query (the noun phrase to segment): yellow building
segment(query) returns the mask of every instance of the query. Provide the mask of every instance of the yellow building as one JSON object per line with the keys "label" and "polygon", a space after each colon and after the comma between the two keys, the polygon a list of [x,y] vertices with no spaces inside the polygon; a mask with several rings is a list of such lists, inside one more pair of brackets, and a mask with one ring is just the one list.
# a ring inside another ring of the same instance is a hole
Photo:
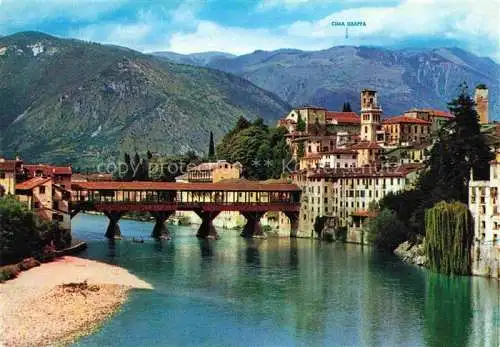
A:
{"label": "yellow building", "polygon": [[15,160],[7,160],[3,158],[0,158],[0,197],[8,194],[13,195],[15,194],[16,178],[17,169],[19,161]]}
{"label": "yellow building", "polygon": [[189,168],[187,174],[187,182],[197,182],[214,183],[218,182],[222,180],[231,179],[236,179],[240,178],[242,167],[240,163],[236,163],[232,164],[224,160],[220,160],[216,162],[209,162],[200,164],[192,168]]}
{"label": "yellow building", "polygon": [[429,141],[431,133],[431,128],[432,122],[415,117],[405,116],[396,116],[384,120],[383,123],[387,145],[392,146],[406,145],[424,143]]}

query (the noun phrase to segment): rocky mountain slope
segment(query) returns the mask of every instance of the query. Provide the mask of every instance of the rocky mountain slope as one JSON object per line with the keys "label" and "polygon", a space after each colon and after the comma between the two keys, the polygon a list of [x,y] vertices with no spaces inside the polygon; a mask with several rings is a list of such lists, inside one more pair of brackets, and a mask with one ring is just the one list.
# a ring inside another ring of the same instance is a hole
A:
{"label": "rocky mountain slope", "polygon": [[414,107],[429,107],[446,109],[447,104],[457,93],[457,86],[465,80],[471,89],[481,82],[490,88],[490,114],[500,116],[499,88],[500,66],[488,58],[482,58],[457,48],[398,50],[368,47],[340,46],[321,51],[303,51],[292,49],[284,49],[273,51],[258,51],[242,56],[217,59],[203,65],[239,75],[266,89],[275,93],[292,105],[310,104],[322,106],[332,109],[340,109],[345,101],[350,101],[354,110],[359,110],[359,92],[364,88],[372,88],[379,91],[379,96],[385,115],[395,115]]}
{"label": "rocky mountain slope", "polygon": [[62,39],[35,32],[24,32],[0,38],[0,155],[11,156],[18,154],[27,160],[67,163],[83,166],[120,159],[123,151],[133,152],[149,150],[175,154],[191,150],[201,153],[207,151],[210,131],[218,138],[234,126],[240,115],[255,120],[259,115],[273,123],[291,107],[275,95],[239,77],[212,69],[176,64],[124,48]]}

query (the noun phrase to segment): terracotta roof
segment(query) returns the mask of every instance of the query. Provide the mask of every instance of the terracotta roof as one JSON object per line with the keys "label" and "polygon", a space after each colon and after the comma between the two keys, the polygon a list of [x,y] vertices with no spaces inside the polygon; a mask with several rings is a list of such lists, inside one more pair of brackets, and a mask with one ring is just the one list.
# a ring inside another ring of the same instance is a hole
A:
{"label": "terracotta roof", "polygon": [[383,167],[374,165],[361,167],[349,168],[320,169],[307,177],[309,178],[353,178],[386,177],[405,177],[410,173],[420,169],[424,166],[417,164],[403,164],[395,167]]}
{"label": "terracotta roof", "polygon": [[455,117],[450,113],[450,112],[438,110],[432,109],[424,109],[423,111],[429,112],[431,116],[448,118],[450,119]]}
{"label": "terracotta roof", "polygon": [[387,118],[383,120],[383,124],[397,124],[401,123],[410,124],[416,124],[429,125],[432,123],[427,121],[417,118],[405,116],[394,116],[396,117]]}
{"label": "terracotta roof", "polygon": [[99,181],[95,182],[76,182],[72,184],[72,188],[76,190],[164,190],[207,191],[274,191],[287,192],[300,191],[299,187],[293,184],[277,183],[266,183],[255,181],[229,182],[205,183],[188,183],[166,182],[132,181],[134,182],[108,181]]}
{"label": "terracotta roof", "polygon": [[38,171],[42,171],[44,176],[48,176],[52,177],[54,175],[71,175],[72,173],[72,168],[69,166],[65,167],[53,166],[45,164],[26,164],[22,166],[27,170],[33,175]]}
{"label": "terracotta roof", "polygon": [[382,147],[375,142],[361,141],[363,142],[360,142],[351,146],[350,148],[353,149],[382,149]]}
{"label": "terracotta roof", "polygon": [[345,112],[327,111],[325,115],[326,120],[329,121],[334,121],[338,123],[336,124],[360,124],[360,117],[354,112]]}
{"label": "terracotta roof", "polygon": [[71,182],[88,181],[109,181],[113,179],[113,175],[110,173],[104,173],[100,174],[98,173],[94,173],[92,174],[73,174],[71,180],[73,181]]}
{"label": "terracotta roof", "polygon": [[351,148],[332,148],[334,149],[325,152],[321,152],[321,154],[357,154],[357,151]]}
{"label": "terracotta roof", "polygon": [[351,215],[354,216],[370,218],[375,218],[378,214],[377,212],[365,210],[358,210],[353,212],[352,211]]}
{"label": "terracotta roof", "polygon": [[51,178],[34,177],[26,181],[19,183],[16,184],[16,190],[31,190],[36,187],[49,181],[51,181]]}
{"label": "terracotta roof", "polygon": [[3,160],[1,161],[0,162],[0,170],[5,171],[13,172],[16,171],[16,167],[17,161],[15,160]]}

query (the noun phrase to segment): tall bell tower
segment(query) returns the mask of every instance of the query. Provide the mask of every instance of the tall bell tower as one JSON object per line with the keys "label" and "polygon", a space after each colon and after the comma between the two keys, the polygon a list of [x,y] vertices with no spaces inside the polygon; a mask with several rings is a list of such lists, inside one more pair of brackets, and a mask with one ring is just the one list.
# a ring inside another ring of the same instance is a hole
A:
{"label": "tall bell tower", "polygon": [[377,93],[375,90],[363,89],[361,93],[361,128],[360,137],[362,141],[376,142],[377,137],[376,132],[380,124],[382,109],[377,102]]}

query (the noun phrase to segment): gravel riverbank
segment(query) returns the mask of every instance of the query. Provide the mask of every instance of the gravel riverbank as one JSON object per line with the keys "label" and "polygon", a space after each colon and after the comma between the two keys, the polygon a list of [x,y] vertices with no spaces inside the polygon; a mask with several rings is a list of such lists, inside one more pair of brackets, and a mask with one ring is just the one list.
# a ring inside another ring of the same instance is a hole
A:
{"label": "gravel riverbank", "polygon": [[126,299],[129,289],[133,288],[152,289],[151,285],[141,280],[120,267],[75,257],[65,256],[51,263],[47,263],[40,266],[21,273],[18,278],[0,284],[0,346],[43,346],[56,344],[67,345],[76,338],[89,333],[97,327],[107,318],[117,310]]}

